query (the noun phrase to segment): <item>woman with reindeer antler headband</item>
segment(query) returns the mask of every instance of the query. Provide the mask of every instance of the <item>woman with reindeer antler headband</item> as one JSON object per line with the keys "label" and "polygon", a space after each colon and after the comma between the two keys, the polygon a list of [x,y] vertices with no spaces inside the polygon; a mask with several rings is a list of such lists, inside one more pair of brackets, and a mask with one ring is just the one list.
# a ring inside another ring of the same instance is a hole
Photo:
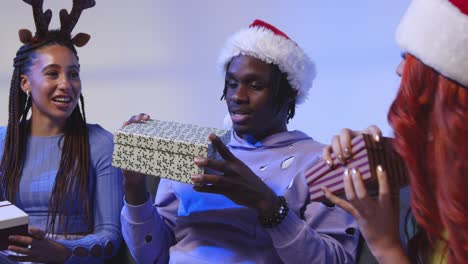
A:
{"label": "woman with reindeer antler headband", "polygon": [[26,28],[19,31],[20,40],[24,44],[16,54],[9,98],[9,118],[7,127],[0,127],[0,200],[9,200],[29,214],[29,236],[14,235],[9,237],[10,244],[7,251],[0,251],[0,263],[31,262],[101,263],[115,254],[121,242],[119,215],[122,204],[122,173],[111,166],[113,144],[112,135],[98,125],[86,124],[83,96],[81,92],[80,67],[75,46],[80,47],[84,46],[90,38],[89,34],[80,33],[71,38],[71,33],[83,10],[95,6],[95,0],[73,0],[73,7],[69,15],[65,9],[60,11],[60,30],[48,30],[52,14],[50,10],[42,11],[43,0],[23,0],[32,6],[36,28],[35,36]]}

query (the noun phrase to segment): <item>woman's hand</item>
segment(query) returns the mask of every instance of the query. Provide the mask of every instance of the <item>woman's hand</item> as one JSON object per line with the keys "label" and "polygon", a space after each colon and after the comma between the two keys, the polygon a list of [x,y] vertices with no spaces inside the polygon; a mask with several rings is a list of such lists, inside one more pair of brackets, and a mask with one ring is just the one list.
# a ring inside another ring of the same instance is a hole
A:
{"label": "woman's hand", "polygon": [[[330,192],[327,188],[323,188],[323,192],[329,200],[349,213],[357,220],[360,227],[361,232],[374,256],[379,260],[379,263],[403,263],[408,262],[403,249],[401,245],[399,233],[399,209],[392,196],[386,174],[380,165],[376,169],[379,188],[378,198],[374,198],[369,195],[361,175],[355,168],[347,168],[343,179],[347,201],[336,196]],[[335,153],[339,164],[344,164],[346,160],[354,154],[351,145],[351,140],[355,137],[363,133],[370,134],[375,141],[379,142],[381,137],[381,130],[377,127],[372,125],[362,131],[353,131],[349,129],[342,129],[339,135],[332,136],[332,144],[323,149],[323,158],[329,166],[334,166],[331,154]]]}
{"label": "woman's hand", "polygon": [[46,237],[46,233],[44,231],[29,225],[28,229],[30,236],[13,235],[9,237],[9,241],[15,243],[22,244],[26,247],[22,247],[13,245],[9,245],[8,250],[22,255],[23,256],[9,255],[8,258],[14,261],[23,262],[59,263],[64,263],[71,255],[71,251],[67,248],[51,239]]}
{"label": "woman's hand", "polygon": [[[146,175],[136,172],[125,170],[123,170],[124,180],[124,186],[125,198],[126,202],[132,205],[139,205],[145,203],[148,198],[147,196],[146,179]],[[146,114],[142,113],[141,114],[132,116],[131,118],[123,123],[123,127],[133,123],[137,123],[146,121],[150,120],[150,116]]]}
{"label": "woman's hand", "polygon": [[393,202],[386,174],[380,165],[376,168],[379,187],[379,194],[376,199],[369,196],[364,184],[361,174],[357,170],[353,168],[345,170],[344,181],[345,192],[347,201],[340,198],[331,193],[327,188],[323,188],[325,196],[332,202],[352,215],[358,222],[362,234],[368,245],[370,250],[380,263],[403,263],[407,260],[403,249],[401,245],[399,233],[399,211],[398,204],[393,204]]}
{"label": "woman's hand", "polygon": [[352,156],[353,152],[351,145],[351,140],[355,137],[361,134],[367,134],[371,135],[374,140],[378,142],[382,136],[381,130],[375,125],[372,125],[367,128],[361,131],[354,131],[346,128],[342,129],[339,135],[333,135],[331,144],[324,148],[323,151],[322,157],[327,163],[330,167],[334,165],[331,156],[332,152],[337,156],[339,164],[343,164],[346,160]]}
{"label": "woman's hand", "polygon": [[196,191],[220,194],[224,195],[237,204],[253,208],[257,210],[260,215],[268,215],[278,203],[278,198],[274,192],[247,166],[243,162],[233,155],[218,137],[211,133],[209,139],[224,160],[224,161],[208,159],[199,157],[195,158],[195,164],[200,167],[209,168],[221,172],[223,175],[210,174],[192,175],[191,180],[198,185],[193,187]]}

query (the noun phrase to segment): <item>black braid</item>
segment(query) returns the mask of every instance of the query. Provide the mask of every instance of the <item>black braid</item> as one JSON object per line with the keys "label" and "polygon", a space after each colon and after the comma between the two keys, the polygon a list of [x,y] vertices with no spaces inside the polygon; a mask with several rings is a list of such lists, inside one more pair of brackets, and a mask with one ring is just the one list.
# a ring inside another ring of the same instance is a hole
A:
{"label": "black braid", "polygon": [[[87,131],[87,123],[86,119],[85,108],[84,97],[82,93],[80,95],[81,111],[81,115],[83,120],[82,125],[82,129],[86,131]],[[88,224],[88,229],[91,233],[94,227],[94,219],[89,215],[87,215],[87,219],[86,220]],[[89,192],[90,198],[88,198],[92,201],[94,201],[95,194],[96,190],[91,190],[90,188]],[[90,207],[87,209],[91,212],[93,212],[94,207],[94,203],[89,203],[86,205]],[[93,177],[91,178],[90,179],[90,186],[96,186],[94,177]],[[86,137],[85,141],[87,142],[89,141],[88,137],[90,136],[86,133]]]}
{"label": "black braid", "polygon": [[[294,117],[295,113],[296,99],[297,91],[293,89],[288,79],[287,73],[282,72],[277,65],[272,64],[272,71],[271,78],[272,86],[275,96],[275,100],[278,113],[283,106],[288,103],[287,119],[287,123]],[[294,100],[289,101],[292,97]]]}
{"label": "black braid", "polygon": [[3,200],[9,200],[13,203],[16,199],[16,195],[19,184],[19,176],[21,172],[23,163],[21,161],[23,160],[26,142],[25,131],[26,126],[24,122],[20,122],[21,114],[18,109],[24,109],[26,95],[18,90],[19,84],[20,71],[18,67],[15,67],[10,86],[9,109],[9,114],[7,130],[4,149],[2,159],[0,165],[0,182],[1,186],[0,191],[0,195]]}

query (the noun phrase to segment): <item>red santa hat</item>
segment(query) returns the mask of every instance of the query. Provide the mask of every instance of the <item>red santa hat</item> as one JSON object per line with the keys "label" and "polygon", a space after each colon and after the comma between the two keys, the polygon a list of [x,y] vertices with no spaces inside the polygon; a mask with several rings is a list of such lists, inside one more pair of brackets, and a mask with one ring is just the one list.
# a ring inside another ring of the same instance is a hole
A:
{"label": "red santa hat", "polygon": [[284,33],[275,27],[263,21],[257,19],[246,29],[241,30],[228,39],[218,59],[218,65],[224,75],[227,66],[233,57],[240,55],[246,55],[251,56],[266,62],[276,64],[282,72],[287,73],[289,82],[293,88],[297,91],[296,103],[299,104],[306,100],[308,92],[312,85],[312,82],[316,75],[315,65],[302,49]]}
{"label": "red santa hat", "polygon": [[459,83],[464,86],[468,87],[468,0],[413,0],[402,19],[396,33],[396,39],[401,48],[415,56],[427,65],[431,67],[443,75]]}

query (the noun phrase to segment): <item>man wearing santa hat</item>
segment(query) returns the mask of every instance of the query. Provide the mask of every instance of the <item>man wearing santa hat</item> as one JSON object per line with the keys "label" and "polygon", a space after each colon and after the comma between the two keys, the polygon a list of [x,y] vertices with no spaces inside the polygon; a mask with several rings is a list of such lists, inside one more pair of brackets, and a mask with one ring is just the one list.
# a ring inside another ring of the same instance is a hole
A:
{"label": "man wearing santa hat", "polygon": [[[122,223],[123,235],[133,256],[142,263],[287,263],[354,263],[359,236],[357,224],[349,214],[337,207],[309,201],[308,187],[303,172],[320,157],[323,146],[301,131],[288,131],[287,122],[294,116],[296,105],[304,102],[315,76],[315,68],[313,63],[300,47],[285,34],[273,26],[261,20],[256,20],[249,27],[238,32],[229,39],[220,55],[219,65],[226,78],[222,96],[226,101],[233,132],[227,147],[214,135],[209,137],[224,161],[195,158],[195,164],[219,171],[223,175],[213,174],[191,175],[196,186],[161,179],[154,205],[144,186],[144,176],[126,172],[125,193],[126,202],[122,212]],[[143,114],[129,120],[135,122],[149,118]]]}

